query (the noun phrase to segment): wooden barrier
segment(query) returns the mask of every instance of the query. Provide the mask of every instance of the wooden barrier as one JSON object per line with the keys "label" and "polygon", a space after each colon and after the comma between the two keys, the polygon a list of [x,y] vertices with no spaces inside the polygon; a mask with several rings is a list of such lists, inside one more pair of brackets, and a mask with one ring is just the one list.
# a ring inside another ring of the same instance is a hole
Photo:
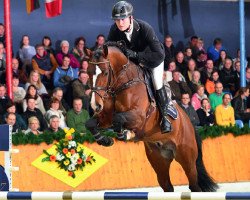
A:
{"label": "wooden barrier", "polygon": [[[143,143],[134,143],[130,142],[126,143],[122,142],[117,142],[111,147],[103,147],[96,144],[84,144],[110,161],[106,164],[82,183],[74,190],[78,191],[130,188],[158,186],[156,176],[146,157]],[[228,135],[212,139],[207,139],[203,141],[203,159],[206,167],[211,176],[215,179],[216,182],[227,182],[250,181],[250,169],[248,163],[250,163],[250,150],[249,146],[250,142],[250,135],[246,135],[235,137],[229,133]],[[20,168],[19,172],[13,172],[13,187],[17,188],[21,191],[63,191],[72,190],[73,188],[39,170],[30,164],[41,154],[43,149],[48,149],[51,145],[42,144],[40,145],[35,145],[17,146],[21,153],[13,156],[13,165],[18,166]],[[187,184],[187,179],[182,169],[178,163],[173,162],[170,169],[171,179],[174,185],[180,185]],[[4,156],[0,155],[1,164]]]}

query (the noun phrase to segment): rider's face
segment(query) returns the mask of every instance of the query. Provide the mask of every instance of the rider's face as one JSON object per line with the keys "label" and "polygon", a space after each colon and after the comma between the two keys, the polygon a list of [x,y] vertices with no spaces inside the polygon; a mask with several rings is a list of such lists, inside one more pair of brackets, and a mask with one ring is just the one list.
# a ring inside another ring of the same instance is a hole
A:
{"label": "rider's face", "polygon": [[130,17],[128,17],[124,19],[119,19],[115,20],[115,22],[117,26],[120,31],[124,31],[128,29],[130,25]]}

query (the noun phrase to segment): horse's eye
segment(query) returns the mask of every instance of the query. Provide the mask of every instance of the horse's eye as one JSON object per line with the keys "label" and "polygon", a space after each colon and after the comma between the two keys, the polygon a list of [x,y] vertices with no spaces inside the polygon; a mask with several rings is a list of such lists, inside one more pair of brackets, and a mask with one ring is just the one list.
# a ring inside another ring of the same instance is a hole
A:
{"label": "horse's eye", "polygon": [[108,74],[107,70],[106,73],[105,71],[103,75],[105,76],[109,75]]}

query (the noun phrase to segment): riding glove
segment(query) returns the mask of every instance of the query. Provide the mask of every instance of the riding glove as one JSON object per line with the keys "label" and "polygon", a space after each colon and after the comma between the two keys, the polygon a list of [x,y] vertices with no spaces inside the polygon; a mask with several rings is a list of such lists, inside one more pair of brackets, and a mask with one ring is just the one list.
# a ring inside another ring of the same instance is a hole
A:
{"label": "riding glove", "polygon": [[129,49],[126,49],[126,56],[130,58],[133,58],[138,59],[138,53],[133,51]]}

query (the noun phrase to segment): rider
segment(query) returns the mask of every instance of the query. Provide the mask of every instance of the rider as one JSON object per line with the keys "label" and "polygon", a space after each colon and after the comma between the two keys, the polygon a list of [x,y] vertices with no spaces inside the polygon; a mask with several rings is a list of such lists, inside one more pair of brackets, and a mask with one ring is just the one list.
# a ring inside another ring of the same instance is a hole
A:
{"label": "rider", "polygon": [[125,54],[134,62],[152,70],[152,77],[153,83],[156,93],[156,100],[160,111],[162,116],[161,126],[162,132],[166,133],[172,131],[171,123],[167,118],[167,114],[169,107],[169,100],[165,89],[163,85],[164,59],[165,55],[163,46],[157,37],[152,27],[147,23],[141,20],[134,19],[132,13],[133,15],[133,6],[129,3],[125,1],[118,1],[113,7],[112,14],[112,18],[115,23],[111,26],[110,31],[108,37],[108,41],[125,41],[127,48]]}

